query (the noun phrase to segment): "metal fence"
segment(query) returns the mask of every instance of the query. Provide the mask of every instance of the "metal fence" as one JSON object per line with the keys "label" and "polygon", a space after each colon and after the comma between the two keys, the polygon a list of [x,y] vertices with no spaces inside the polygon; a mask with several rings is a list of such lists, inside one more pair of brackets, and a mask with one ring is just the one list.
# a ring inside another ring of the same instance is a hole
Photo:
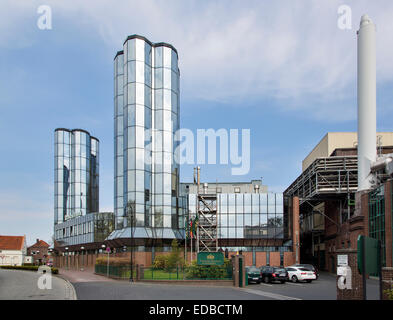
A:
{"label": "metal fence", "polygon": [[[140,280],[232,280],[232,265],[227,266],[199,266],[167,268],[141,267],[140,270]],[[117,279],[130,279],[130,265],[113,265],[95,264],[95,273],[101,275]],[[137,273],[136,266],[133,267],[133,278],[137,279]]]}

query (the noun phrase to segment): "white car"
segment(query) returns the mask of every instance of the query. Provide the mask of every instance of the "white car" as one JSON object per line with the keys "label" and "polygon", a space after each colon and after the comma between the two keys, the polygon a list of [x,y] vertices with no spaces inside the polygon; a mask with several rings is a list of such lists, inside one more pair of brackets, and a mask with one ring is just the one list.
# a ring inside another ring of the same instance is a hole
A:
{"label": "white car", "polygon": [[285,269],[287,270],[289,279],[293,282],[304,281],[309,282],[309,283],[316,279],[317,278],[315,272],[303,267],[290,266]]}

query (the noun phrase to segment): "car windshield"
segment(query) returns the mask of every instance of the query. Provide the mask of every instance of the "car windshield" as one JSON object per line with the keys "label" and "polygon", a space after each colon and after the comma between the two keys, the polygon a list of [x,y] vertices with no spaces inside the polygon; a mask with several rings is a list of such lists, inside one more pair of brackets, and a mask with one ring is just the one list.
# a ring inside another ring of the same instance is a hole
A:
{"label": "car windshield", "polygon": [[286,272],[286,269],[284,268],[276,268],[275,267],[274,272],[280,272],[281,273],[282,272]]}
{"label": "car windshield", "polygon": [[253,272],[259,273],[259,269],[255,267],[250,267],[249,269],[248,267],[248,272],[252,272],[255,273]]}

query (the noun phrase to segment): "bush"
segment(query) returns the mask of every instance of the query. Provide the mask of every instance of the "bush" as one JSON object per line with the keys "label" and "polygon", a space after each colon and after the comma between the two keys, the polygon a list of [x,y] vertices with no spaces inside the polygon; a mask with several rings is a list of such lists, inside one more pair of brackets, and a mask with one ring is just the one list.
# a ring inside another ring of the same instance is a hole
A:
{"label": "bush", "polygon": [[[124,257],[110,257],[109,260],[109,264],[112,266],[117,266],[130,265],[130,258]],[[96,259],[96,264],[101,265],[107,265],[108,261],[108,258],[106,257],[100,257]]]}
{"label": "bush", "polygon": [[164,255],[160,255],[156,257],[153,263],[153,267],[159,269],[165,269],[167,267],[168,263],[168,257]]}
{"label": "bush", "polygon": [[231,267],[231,261],[227,259],[224,259],[224,266],[217,266],[213,265],[211,266],[203,266],[197,265],[197,261],[194,260],[191,265],[186,267],[186,278],[191,279],[225,279],[230,277]]}
{"label": "bush", "polygon": [[393,300],[393,287],[390,289],[384,290],[384,292],[387,296],[389,300]]}
{"label": "bush", "polygon": [[[28,265],[24,265],[22,266],[0,266],[1,269],[12,269],[17,270],[34,271],[38,271],[39,266]],[[51,270],[52,274],[57,274],[59,273],[57,268],[52,267]]]}
{"label": "bush", "polygon": [[172,249],[170,254],[166,255],[160,255],[156,257],[153,263],[153,267],[155,268],[164,269],[168,271],[175,269],[178,267],[184,267],[184,259],[182,255],[182,251],[179,249],[178,244],[176,239],[175,238],[172,242]]}

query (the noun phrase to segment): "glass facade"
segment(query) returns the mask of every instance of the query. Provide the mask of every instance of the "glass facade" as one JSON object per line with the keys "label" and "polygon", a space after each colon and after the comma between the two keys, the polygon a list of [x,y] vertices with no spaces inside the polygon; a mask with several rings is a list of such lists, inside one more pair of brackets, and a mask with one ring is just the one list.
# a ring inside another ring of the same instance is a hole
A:
{"label": "glass facade", "polygon": [[[284,202],[282,193],[231,193],[229,194],[217,194],[218,236],[219,239],[284,239]],[[191,216],[195,216],[197,201],[196,194],[189,194],[189,210]]]}
{"label": "glass facade", "polygon": [[96,212],[98,213],[89,214],[71,219],[68,220],[63,223],[55,225],[54,232],[55,238],[60,246],[71,245],[85,244],[97,242],[101,244],[114,229],[114,214],[111,212]]}
{"label": "glass facade", "polygon": [[129,212],[135,212],[135,227],[156,229],[154,233],[157,237],[161,237],[157,231],[162,228],[178,229],[181,222],[179,211],[179,165],[174,161],[176,144],[174,134],[179,127],[179,75],[177,51],[170,45],[163,43],[153,44],[145,38],[135,35],[128,37],[124,43],[123,50],[117,53],[114,62],[114,151],[115,159],[114,204],[116,220],[116,229],[127,228],[130,222]]}
{"label": "glass facade", "polygon": [[66,221],[74,217],[83,216],[91,212],[98,212],[99,208],[99,142],[97,138],[91,136],[87,131],[79,129],[70,130],[60,128],[55,130],[55,175],[54,179],[55,183],[55,201],[54,205],[55,211],[55,225]]}

